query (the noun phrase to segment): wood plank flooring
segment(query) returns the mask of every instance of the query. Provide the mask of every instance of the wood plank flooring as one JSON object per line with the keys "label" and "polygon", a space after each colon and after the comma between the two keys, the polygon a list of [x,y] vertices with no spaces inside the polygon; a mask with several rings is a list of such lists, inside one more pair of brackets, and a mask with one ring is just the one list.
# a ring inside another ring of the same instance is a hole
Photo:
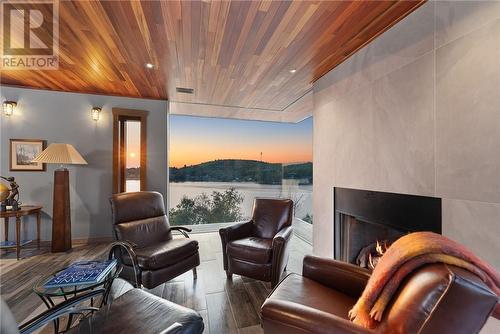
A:
{"label": "wood plank flooring", "polygon": [[[262,333],[259,317],[260,307],[270,291],[270,284],[235,275],[232,280],[227,280],[222,265],[222,255],[220,241],[218,233],[204,233],[200,234],[191,234],[192,238],[198,240],[200,247],[201,264],[198,268],[198,279],[194,281],[190,271],[176,278],[149,291],[158,296],[184,306],[197,310],[204,319],[205,327],[205,333],[217,334],[222,333],[236,333],[247,334]],[[31,290],[32,286],[43,276],[74,261],[86,259],[107,258],[108,247],[107,243],[75,247],[71,252],[51,254],[48,248],[38,250],[34,248],[23,249],[21,254],[23,258],[17,262],[15,258],[15,252],[11,251],[6,254],[3,250],[0,260],[0,293],[11,309],[17,321],[22,322],[45,310],[44,306],[41,301]],[[292,237],[292,249],[288,265],[288,272],[301,272],[303,256],[312,252],[312,246],[296,237]],[[51,328],[47,328],[43,332],[50,333]]]}

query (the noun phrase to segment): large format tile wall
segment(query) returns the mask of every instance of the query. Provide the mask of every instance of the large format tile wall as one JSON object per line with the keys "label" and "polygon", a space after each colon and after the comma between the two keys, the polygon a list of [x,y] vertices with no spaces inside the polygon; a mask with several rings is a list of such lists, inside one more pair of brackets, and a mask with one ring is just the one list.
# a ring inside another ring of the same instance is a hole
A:
{"label": "large format tile wall", "polygon": [[314,84],[314,252],[320,255],[333,256],[333,186],[443,197],[443,231],[445,235],[462,242],[500,270],[500,164],[500,2],[447,2],[440,1],[427,3]]}
{"label": "large format tile wall", "polygon": [[[323,256],[333,256],[333,186],[442,197],[443,234],[464,244],[500,270],[500,91],[500,1],[487,2],[435,1],[427,3],[314,84],[314,253]],[[500,326],[500,322],[490,321],[487,331],[495,332]]]}

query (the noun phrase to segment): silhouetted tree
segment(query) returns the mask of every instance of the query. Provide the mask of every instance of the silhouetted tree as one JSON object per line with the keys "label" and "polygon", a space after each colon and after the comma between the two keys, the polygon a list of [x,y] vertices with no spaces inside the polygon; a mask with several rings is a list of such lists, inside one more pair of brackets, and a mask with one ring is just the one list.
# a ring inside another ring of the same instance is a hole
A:
{"label": "silhouetted tree", "polygon": [[180,202],[176,207],[169,210],[169,219],[171,225],[185,225],[204,224],[230,222],[238,221],[242,219],[241,208],[240,206],[243,201],[243,196],[233,188],[231,188],[223,192],[213,191],[210,197],[207,194],[203,193],[191,199],[184,195]]}

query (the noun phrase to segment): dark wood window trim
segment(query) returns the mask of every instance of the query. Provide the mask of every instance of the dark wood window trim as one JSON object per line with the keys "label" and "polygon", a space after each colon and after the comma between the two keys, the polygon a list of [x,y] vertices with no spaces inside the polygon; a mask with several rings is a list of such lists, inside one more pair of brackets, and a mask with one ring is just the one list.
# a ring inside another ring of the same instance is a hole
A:
{"label": "dark wood window trim", "polygon": [[[117,108],[112,108],[113,120],[113,193],[117,193],[121,190],[125,189],[125,178],[119,175],[125,175],[125,165],[120,166],[120,160],[124,160],[124,156],[125,152],[122,145],[120,148],[120,143],[124,143],[124,120],[136,120],[141,122],[140,169],[140,191],[147,190],[147,118],[149,111],[131,109]],[[120,167],[123,169],[120,171]]]}

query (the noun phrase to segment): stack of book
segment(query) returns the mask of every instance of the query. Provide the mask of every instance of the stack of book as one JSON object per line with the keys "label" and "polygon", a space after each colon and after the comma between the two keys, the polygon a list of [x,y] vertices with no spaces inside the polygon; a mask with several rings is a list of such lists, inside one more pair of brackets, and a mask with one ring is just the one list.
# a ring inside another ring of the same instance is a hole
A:
{"label": "stack of book", "polygon": [[116,259],[101,261],[82,261],[73,263],[67,268],[56,274],[57,275],[44,284],[44,288],[56,288],[79,285],[93,285],[102,282],[109,272],[116,267],[117,263]]}

